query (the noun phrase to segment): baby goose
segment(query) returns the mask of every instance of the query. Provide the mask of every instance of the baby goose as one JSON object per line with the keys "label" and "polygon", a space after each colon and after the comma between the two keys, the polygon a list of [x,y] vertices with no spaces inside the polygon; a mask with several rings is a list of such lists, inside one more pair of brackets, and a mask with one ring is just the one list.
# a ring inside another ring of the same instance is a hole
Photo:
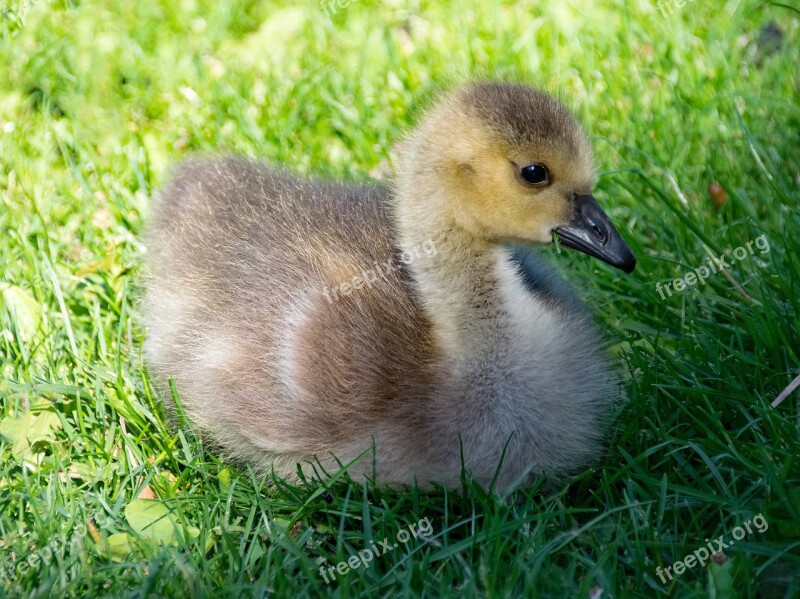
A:
{"label": "baby goose", "polygon": [[551,243],[554,231],[565,244],[631,272],[636,259],[590,193],[595,179],[590,144],[571,114],[551,96],[522,85],[477,82],[449,94],[424,119],[403,148],[393,189],[380,185],[350,185],[310,180],[246,159],[213,159],[184,163],[157,203],[150,234],[150,278],[143,308],[148,335],[144,350],[155,381],[168,398],[168,378],[173,379],[184,409],[197,426],[231,458],[244,460],[293,482],[304,476],[331,474],[352,461],[350,476],[375,478],[378,482],[459,485],[463,466],[481,485],[502,488],[548,473],[556,476],[574,472],[598,457],[607,413],[615,393],[615,382],[590,316],[528,246]]}

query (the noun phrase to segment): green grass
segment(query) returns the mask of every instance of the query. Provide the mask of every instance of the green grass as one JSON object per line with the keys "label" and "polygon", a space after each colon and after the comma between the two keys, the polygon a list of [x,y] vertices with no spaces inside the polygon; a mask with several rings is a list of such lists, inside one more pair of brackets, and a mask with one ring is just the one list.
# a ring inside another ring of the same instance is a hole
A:
{"label": "green grass", "polygon": [[[800,392],[773,409],[769,404],[800,371],[800,159],[800,13],[792,7],[755,1],[689,2],[665,16],[648,1],[546,2],[466,0],[460,3],[355,1],[327,21],[316,2],[160,2],[3,0],[0,14],[0,446],[0,596],[19,597],[289,597],[322,596],[586,597],[591,586],[604,589],[603,597],[800,597]],[[564,252],[558,257],[611,335],[625,385],[604,461],[556,491],[526,490],[501,498],[468,486],[446,492],[392,491],[340,480],[329,488],[270,486],[246,470],[224,465],[185,428],[177,434],[164,424],[158,398],[152,396],[141,357],[137,274],[145,252],[139,241],[153,194],[164,182],[170,166],[189,153],[233,151],[283,163],[297,170],[365,180],[440,88],[476,75],[525,80],[558,92],[575,110],[592,136],[602,176],[596,194],[639,256],[638,270],[628,278],[585,256]],[[728,548],[726,566],[696,567],[662,585],[655,568],[670,565],[760,513],[770,525]],[[331,566],[426,517],[432,524],[431,540],[416,539],[327,585],[318,572],[321,558]],[[662,299],[655,288],[764,234],[771,245],[693,288]],[[758,45],[759,29],[774,18],[785,32],[782,48],[771,55]],[[137,499],[145,489],[171,510],[156,525]],[[727,203],[717,209],[707,190],[716,181],[727,191]]]}

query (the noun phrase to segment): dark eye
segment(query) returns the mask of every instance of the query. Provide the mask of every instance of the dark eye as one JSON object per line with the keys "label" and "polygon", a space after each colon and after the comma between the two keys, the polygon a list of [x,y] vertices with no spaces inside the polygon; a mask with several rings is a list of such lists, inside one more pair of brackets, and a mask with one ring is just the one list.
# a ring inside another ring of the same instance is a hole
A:
{"label": "dark eye", "polygon": [[549,174],[546,166],[537,164],[535,164],[522,167],[520,173],[522,178],[528,183],[536,185],[547,183],[549,179]]}

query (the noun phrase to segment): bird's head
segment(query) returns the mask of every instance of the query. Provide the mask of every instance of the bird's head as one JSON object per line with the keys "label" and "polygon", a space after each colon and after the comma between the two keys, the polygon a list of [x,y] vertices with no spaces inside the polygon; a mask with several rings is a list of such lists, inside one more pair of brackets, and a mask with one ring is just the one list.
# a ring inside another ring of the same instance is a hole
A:
{"label": "bird's head", "polygon": [[428,189],[440,189],[438,209],[447,211],[447,220],[472,235],[493,243],[551,243],[555,232],[561,244],[591,255],[629,273],[637,264],[634,255],[591,193],[596,179],[592,152],[588,139],[571,113],[554,98],[529,86],[501,83],[476,83],[460,89],[449,95],[430,112],[410,141],[410,148],[401,159],[400,172],[408,185],[422,184]]}

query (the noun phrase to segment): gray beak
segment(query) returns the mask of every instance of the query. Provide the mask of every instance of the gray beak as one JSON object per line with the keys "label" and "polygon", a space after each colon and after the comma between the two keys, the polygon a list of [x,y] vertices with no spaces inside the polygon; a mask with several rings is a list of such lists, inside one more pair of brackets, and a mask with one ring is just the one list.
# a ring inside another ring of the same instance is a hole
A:
{"label": "gray beak", "polygon": [[593,196],[591,194],[573,197],[573,219],[569,225],[555,229],[562,245],[572,248],[597,258],[630,274],[636,266],[636,259],[630,249]]}

